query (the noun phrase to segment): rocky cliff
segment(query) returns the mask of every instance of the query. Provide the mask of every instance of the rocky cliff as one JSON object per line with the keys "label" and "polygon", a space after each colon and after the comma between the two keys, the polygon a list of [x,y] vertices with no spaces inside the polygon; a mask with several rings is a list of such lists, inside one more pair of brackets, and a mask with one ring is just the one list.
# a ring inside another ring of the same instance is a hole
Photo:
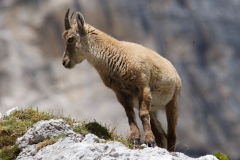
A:
{"label": "rocky cliff", "polygon": [[[171,61],[178,71],[182,79],[183,86],[179,103],[180,111],[178,130],[178,145],[177,150],[192,156],[198,156],[219,151],[227,153],[233,159],[239,159],[240,135],[239,117],[240,95],[240,76],[238,68],[240,67],[240,57],[238,53],[240,49],[240,9],[240,1],[232,0],[226,1],[222,0],[202,1],[176,0],[140,0],[136,1],[120,0],[113,1],[109,0],[73,0],[69,1],[59,0],[37,0],[33,1],[27,0],[1,0],[0,5],[0,109],[3,112],[17,105],[23,107],[36,107],[40,110],[48,110],[62,113],[83,119],[95,119],[116,126],[118,131],[124,134],[129,132],[125,114],[112,92],[105,87],[92,67],[84,62],[72,70],[66,70],[61,63],[61,59],[64,48],[64,43],[61,37],[63,29],[63,17],[68,7],[75,11],[80,11],[85,16],[86,22],[120,40],[135,42],[154,50]],[[163,114],[159,112],[159,118],[165,121]]]}

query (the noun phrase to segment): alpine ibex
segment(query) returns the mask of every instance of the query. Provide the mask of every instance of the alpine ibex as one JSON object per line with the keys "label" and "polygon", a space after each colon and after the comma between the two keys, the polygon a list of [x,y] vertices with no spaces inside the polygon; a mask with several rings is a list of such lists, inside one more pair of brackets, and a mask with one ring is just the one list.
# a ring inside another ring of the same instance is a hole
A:
{"label": "alpine ibex", "polygon": [[[105,85],[114,91],[118,100],[124,108],[127,116],[130,127],[130,133],[129,140],[134,144],[140,144],[140,132],[135,120],[134,106],[139,110],[139,116],[142,122],[144,133],[144,139],[147,146],[154,147],[156,143],[159,147],[167,148],[170,151],[174,151],[176,143],[176,128],[178,116],[178,108],[177,103],[179,94],[181,87],[181,81],[177,72],[173,66],[169,61],[153,51],[140,45],[134,43],[119,41],[88,24],[86,24],[82,14],[78,12],[74,24],[70,23],[71,19],[69,16],[69,8],[64,19],[65,30],[62,35],[66,43],[66,49],[64,53],[62,63],[64,67],[69,69],[73,68],[76,64],[80,63],[85,59],[96,69]],[[157,110],[165,108],[168,126],[167,135],[164,131],[160,123],[157,119]]]}

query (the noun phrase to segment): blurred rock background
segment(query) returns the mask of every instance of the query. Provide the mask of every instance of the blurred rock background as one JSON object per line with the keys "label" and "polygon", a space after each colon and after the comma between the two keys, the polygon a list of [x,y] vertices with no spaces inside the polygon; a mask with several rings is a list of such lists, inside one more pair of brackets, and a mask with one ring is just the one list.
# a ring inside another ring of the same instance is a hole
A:
{"label": "blurred rock background", "polygon": [[[73,11],[80,11],[84,15],[86,22],[120,40],[129,41],[141,44],[156,51],[171,61],[181,76],[183,85],[179,103],[180,109],[180,114],[178,126],[178,143],[177,150],[191,156],[198,156],[206,154],[213,154],[220,151],[229,155],[231,159],[240,159],[239,149],[240,145],[240,71],[240,1],[236,0],[203,0],[199,1],[181,0],[90,0],[73,0],[69,1],[59,0],[0,0],[0,111],[3,112],[16,106],[27,108],[31,107],[37,109],[71,116],[80,120],[97,120],[115,127],[119,133],[125,135],[129,133],[128,125],[123,108],[118,103],[113,92],[104,86],[95,70],[86,61],[69,71],[63,67],[61,60],[65,45],[61,35],[64,29],[63,19],[68,7]],[[164,113],[159,113],[159,118],[166,123]]]}

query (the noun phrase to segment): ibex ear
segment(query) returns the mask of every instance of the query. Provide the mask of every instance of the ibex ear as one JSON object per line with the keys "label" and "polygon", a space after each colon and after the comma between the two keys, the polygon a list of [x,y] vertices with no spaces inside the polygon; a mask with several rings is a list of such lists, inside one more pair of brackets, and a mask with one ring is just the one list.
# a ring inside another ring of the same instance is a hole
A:
{"label": "ibex ear", "polygon": [[85,22],[84,18],[81,13],[77,12],[76,17],[77,24],[79,31],[80,34],[82,35],[86,33],[85,30],[84,26]]}

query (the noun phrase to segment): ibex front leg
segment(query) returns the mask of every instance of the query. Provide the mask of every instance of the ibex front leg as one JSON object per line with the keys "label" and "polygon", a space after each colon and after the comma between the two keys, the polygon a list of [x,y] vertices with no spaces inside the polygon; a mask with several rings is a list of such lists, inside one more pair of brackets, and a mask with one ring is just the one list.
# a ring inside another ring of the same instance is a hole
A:
{"label": "ibex front leg", "polygon": [[150,147],[156,147],[155,138],[151,129],[150,120],[150,116],[149,112],[151,104],[152,97],[151,94],[150,89],[147,85],[147,87],[143,87],[143,88],[139,90],[139,116],[142,122],[144,131],[144,139],[146,144]]}
{"label": "ibex front leg", "polygon": [[127,115],[130,128],[130,132],[129,140],[135,145],[140,145],[140,132],[135,119],[135,113],[133,107],[133,101],[131,96],[125,93],[123,93],[117,92],[116,95],[119,102],[121,103],[125,110],[126,114]]}

